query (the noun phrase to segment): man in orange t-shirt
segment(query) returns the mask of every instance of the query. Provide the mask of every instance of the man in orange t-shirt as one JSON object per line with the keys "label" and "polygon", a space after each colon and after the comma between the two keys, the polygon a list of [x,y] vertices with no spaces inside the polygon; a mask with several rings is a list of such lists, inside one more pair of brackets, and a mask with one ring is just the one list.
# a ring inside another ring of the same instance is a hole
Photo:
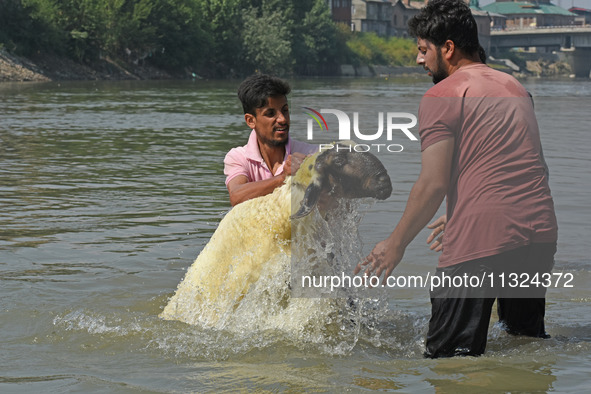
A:
{"label": "man in orange t-shirt", "polygon": [[[440,281],[431,291],[432,314],[426,341],[426,357],[448,357],[458,355],[479,355],[484,353],[492,306],[496,298],[499,318],[510,334],[547,337],[544,325],[545,289],[543,280],[553,268],[557,237],[557,224],[531,96],[513,76],[492,69],[481,62],[476,24],[469,8],[462,0],[432,0],[409,23],[410,33],[417,38],[418,50],[417,62],[428,71],[435,85],[426,92],[418,109],[422,156],[421,172],[410,193],[403,216],[390,236],[378,244],[355,270],[387,278],[402,259],[406,247],[428,223],[446,196],[447,214],[428,226],[434,230],[428,239],[441,254],[436,276]],[[531,287],[520,292],[508,285],[515,275],[519,280],[529,278]]]}

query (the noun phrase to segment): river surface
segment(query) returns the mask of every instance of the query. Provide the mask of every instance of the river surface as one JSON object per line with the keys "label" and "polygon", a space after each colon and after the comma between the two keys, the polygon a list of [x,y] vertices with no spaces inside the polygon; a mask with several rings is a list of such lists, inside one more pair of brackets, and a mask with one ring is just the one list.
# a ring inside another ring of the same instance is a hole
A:
{"label": "river surface", "polygon": [[[559,241],[554,272],[573,275],[570,288],[562,281],[548,290],[546,328],[553,338],[545,340],[508,336],[491,320],[486,355],[478,357],[426,360],[422,356],[430,306],[427,288],[378,289],[373,295],[373,310],[348,337],[321,339],[264,330],[209,330],[157,317],[230,206],[223,176],[223,157],[230,148],[246,143],[248,133],[235,92],[239,81],[0,83],[0,392],[214,392],[223,391],[354,392],[375,390],[407,392],[587,392],[591,370],[591,253],[589,247],[591,212],[590,130],[591,86],[590,80],[535,80],[522,81],[533,95],[559,221]],[[291,81],[292,137],[305,141],[308,116],[302,107],[359,112],[360,128],[375,133],[379,112],[408,112],[416,115],[420,96],[432,85],[428,78],[390,79],[328,79]],[[375,243],[387,236],[401,215],[407,196],[421,166],[419,145],[398,132],[389,143],[402,145],[403,152],[378,154],[395,184],[391,198],[363,207],[358,253],[367,253]],[[437,255],[426,247],[426,230],[409,247],[395,275],[424,275],[435,270]],[[325,139],[337,139],[330,122],[336,118],[326,115],[329,127]]]}

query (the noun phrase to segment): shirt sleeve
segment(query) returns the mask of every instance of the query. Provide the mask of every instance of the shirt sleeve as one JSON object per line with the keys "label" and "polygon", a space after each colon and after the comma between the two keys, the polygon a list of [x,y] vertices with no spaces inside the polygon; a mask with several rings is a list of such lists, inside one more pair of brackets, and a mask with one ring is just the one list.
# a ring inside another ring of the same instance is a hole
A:
{"label": "shirt sleeve", "polygon": [[238,148],[232,148],[226,155],[224,159],[224,173],[226,176],[225,185],[226,183],[226,187],[230,181],[237,176],[243,175],[250,179],[247,169],[246,157],[242,154]]}
{"label": "shirt sleeve", "polygon": [[424,96],[419,107],[419,132],[421,143],[421,151],[423,151],[428,147],[440,141],[450,138],[455,137],[460,128],[462,111],[462,97],[440,97]]}

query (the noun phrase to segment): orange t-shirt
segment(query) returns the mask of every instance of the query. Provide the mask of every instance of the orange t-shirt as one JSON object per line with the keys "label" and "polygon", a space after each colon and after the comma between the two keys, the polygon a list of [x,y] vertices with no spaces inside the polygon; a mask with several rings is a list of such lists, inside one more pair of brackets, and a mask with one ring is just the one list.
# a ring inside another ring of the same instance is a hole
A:
{"label": "orange t-shirt", "polygon": [[530,243],[553,242],[557,241],[557,224],[535,115],[531,98],[523,86],[512,76],[492,69],[483,64],[477,63],[462,67],[427,91],[422,100],[419,109],[419,130],[422,151],[436,142],[452,137],[456,138],[450,185],[447,195],[447,223],[438,267],[444,267],[471,260],[501,253]]}

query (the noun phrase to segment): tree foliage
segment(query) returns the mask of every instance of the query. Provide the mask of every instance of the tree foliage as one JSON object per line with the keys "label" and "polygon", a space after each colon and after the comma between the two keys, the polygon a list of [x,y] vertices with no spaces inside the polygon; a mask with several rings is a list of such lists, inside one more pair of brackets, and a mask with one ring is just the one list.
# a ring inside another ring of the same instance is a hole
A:
{"label": "tree foliage", "polygon": [[292,38],[291,29],[292,22],[285,17],[284,13],[264,4],[261,11],[254,7],[249,8],[244,14],[243,44],[245,59],[255,68],[265,73],[284,74],[291,72],[293,61],[291,44]]}
{"label": "tree foliage", "polygon": [[363,64],[375,64],[395,66],[413,65],[416,57],[416,49],[414,41],[397,37],[381,37],[373,33],[353,34],[347,42],[347,45],[353,55],[354,63]]}
{"label": "tree foliage", "polygon": [[27,55],[39,52],[51,52],[70,57],[79,62],[91,63],[97,59],[109,56],[123,62],[134,63],[146,62],[172,70],[188,70],[209,76],[237,76],[251,73],[256,70],[277,74],[326,74],[342,63],[409,64],[414,58],[414,42],[394,38],[381,38],[376,35],[350,32],[347,26],[333,23],[325,0],[0,0],[0,46],[18,54]]}
{"label": "tree foliage", "polygon": [[58,28],[52,15],[55,10],[52,2],[47,2],[41,5],[31,1],[11,0],[0,0],[0,46],[18,54],[28,54],[42,48],[54,45],[56,50],[60,50],[64,39],[63,34]]}

